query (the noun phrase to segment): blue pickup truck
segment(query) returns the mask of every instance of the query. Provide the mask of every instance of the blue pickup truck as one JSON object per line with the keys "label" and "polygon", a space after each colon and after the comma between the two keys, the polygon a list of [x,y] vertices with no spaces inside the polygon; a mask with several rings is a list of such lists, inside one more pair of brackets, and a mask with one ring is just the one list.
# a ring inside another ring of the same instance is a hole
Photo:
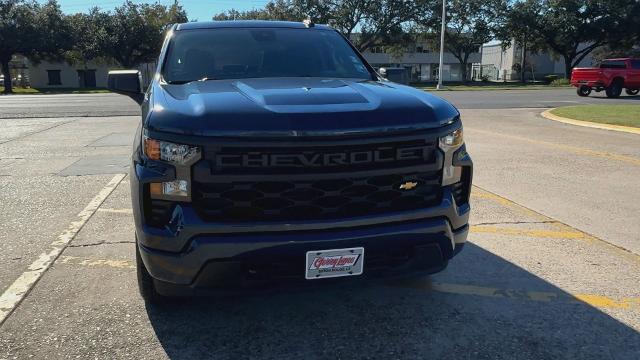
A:
{"label": "blue pickup truck", "polygon": [[159,57],[157,72],[144,93],[138,70],[110,71],[108,82],[110,90],[129,96],[141,105],[142,116],[134,142],[130,178],[136,232],[138,280],[142,297],[149,302],[163,301],[168,296],[220,293],[308,284],[316,285],[392,275],[426,274],[441,271],[462,248],[468,235],[469,200],[473,165],[465,147],[460,113],[451,104],[431,94],[384,80],[339,31],[309,22],[224,21],[176,24],[168,32]]}

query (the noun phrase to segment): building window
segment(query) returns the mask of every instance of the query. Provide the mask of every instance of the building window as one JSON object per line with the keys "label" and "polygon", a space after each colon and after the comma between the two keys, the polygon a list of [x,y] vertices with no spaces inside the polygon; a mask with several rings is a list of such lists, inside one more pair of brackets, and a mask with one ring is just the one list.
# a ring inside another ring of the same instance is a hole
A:
{"label": "building window", "polygon": [[48,80],[48,85],[62,85],[61,81],[60,70],[47,70]]}

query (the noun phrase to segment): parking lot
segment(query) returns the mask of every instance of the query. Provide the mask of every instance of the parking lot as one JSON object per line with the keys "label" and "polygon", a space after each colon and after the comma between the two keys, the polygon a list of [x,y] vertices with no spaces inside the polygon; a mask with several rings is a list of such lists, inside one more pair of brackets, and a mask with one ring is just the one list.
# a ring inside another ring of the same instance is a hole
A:
{"label": "parking lot", "polygon": [[[179,301],[160,307],[145,306],[136,289],[134,234],[127,171],[133,134],[139,120],[133,101],[115,94],[14,96],[0,98],[0,265],[0,359],[47,358],[116,358],[179,359],[202,358],[316,358],[339,359],[368,358],[532,359],[563,358],[590,359],[640,359],[640,139],[639,135],[573,126],[544,119],[538,114],[545,108],[579,102],[602,102],[601,98],[578,98],[572,90],[452,92],[442,95],[461,108],[467,145],[475,164],[470,237],[464,250],[443,273],[410,281],[389,281],[301,291],[286,290],[239,298],[207,298]],[[634,102],[635,97],[616,100],[620,102]]]}

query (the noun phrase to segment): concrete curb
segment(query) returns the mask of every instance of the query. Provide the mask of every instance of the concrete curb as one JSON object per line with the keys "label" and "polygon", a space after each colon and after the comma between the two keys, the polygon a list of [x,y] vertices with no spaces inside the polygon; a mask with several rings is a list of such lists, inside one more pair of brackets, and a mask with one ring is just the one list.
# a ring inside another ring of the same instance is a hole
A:
{"label": "concrete curb", "polygon": [[540,115],[547,119],[564,123],[578,126],[587,127],[605,130],[615,131],[635,134],[640,135],[640,128],[629,127],[625,126],[606,124],[597,123],[586,121],[576,120],[568,118],[558,116],[551,113],[555,108],[544,111]]}

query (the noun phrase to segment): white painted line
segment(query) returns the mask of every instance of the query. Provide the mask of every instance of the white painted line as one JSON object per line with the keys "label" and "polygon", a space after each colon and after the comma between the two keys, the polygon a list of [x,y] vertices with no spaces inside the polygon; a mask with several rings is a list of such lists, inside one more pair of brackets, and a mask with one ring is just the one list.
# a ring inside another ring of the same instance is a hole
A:
{"label": "white painted line", "polygon": [[110,213],[129,214],[133,214],[133,209],[129,208],[116,209],[114,208],[101,208],[97,210],[100,212]]}
{"label": "white painted line", "polygon": [[70,224],[67,230],[60,234],[55,241],[50,244],[50,248],[39,256],[18,279],[13,282],[0,297],[0,326],[5,321],[25,297],[45,272],[61,254],[67,246],[106,199],[115,189],[124,178],[126,174],[118,174],[101,190],[81,212],[77,215],[78,219]]}

